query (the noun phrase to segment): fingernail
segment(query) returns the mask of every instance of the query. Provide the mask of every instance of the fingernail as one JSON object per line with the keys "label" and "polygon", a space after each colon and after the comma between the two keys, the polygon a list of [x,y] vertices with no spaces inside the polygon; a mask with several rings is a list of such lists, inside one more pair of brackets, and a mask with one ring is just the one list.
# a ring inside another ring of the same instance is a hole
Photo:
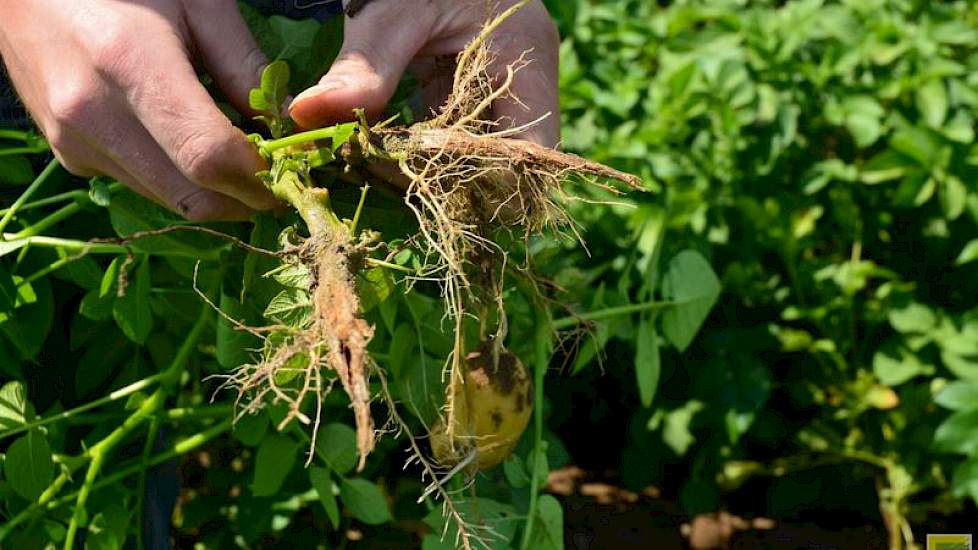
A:
{"label": "fingernail", "polygon": [[334,80],[332,79],[313,86],[300,93],[293,101],[293,103],[307,98],[339,89],[345,87],[345,83],[340,80]]}

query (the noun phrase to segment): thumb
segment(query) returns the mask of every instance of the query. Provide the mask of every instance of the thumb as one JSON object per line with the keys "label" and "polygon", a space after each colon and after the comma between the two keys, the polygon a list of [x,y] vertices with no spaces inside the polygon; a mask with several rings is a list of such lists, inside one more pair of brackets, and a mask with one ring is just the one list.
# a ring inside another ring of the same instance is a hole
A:
{"label": "thumb", "polygon": [[241,113],[254,114],[248,100],[250,90],[259,86],[262,68],[267,64],[267,60],[248,28],[234,0],[194,2],[194,11],[186,15],[192,38],[204,65],[233,106]]}
{"label": "thumb", "polygon": [[[297,96],[290,107],[290,115],[299,126],[309,128],[351,119],[353,109],[362,107],[371,118],[380,115],[394,93],[407,66],[430,37],[432,16],[424,12],[429,10],[412,2],[396,3],[370,3],[354,18],[347,18],[343,46],[329,71],[317,84]],[[411,4],[410,10],[405,4]]]}

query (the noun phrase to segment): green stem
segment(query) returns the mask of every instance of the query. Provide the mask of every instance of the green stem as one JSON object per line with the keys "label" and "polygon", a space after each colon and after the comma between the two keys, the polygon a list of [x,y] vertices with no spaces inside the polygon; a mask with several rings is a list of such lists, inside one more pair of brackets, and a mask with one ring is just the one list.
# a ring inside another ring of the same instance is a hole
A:
{"label": "green stem", "polygon": [[418,273],[416,270],[374,258],[366,258],[365,263],[374,267],[378,267],[402,272],[414,275]]}
{"label": "green stem", "polygon": [[47,248],[60,248],[69,251],[83,252],[87,254],[125,254],[129,252],[128,248],[119,244],[90,242],[55,237],[35,236],[12,240],[15,234],[5,233],[2,238],[6,242],[1,246],[10,248],[11,251],[24,246],[37,246]]}
{"label": "green stem", "polygon": [[335,138],[336,132],[335,127],[331,127],[324,128],[297,133],[278,139],[265,141],[259,144],[259,148],[262,154],[269,157],[273,152],[286,148],[320,140]]}
{"label": "green stem", "polygon": [[[161,413],[161,417],[170,422],[188,422],[209,420],[231,416],[233,412],[233,405],[214,405],[202,408],[194,407],[173,408]],[[83,414],[67,420],[68,425],[94,425],[117,420],[128,415],[127,411],[121,411],[115,412]]]}
{"label": "green stem", "polygon": [[[177,443],[169,450],[153,457],[145,465],[150,468],[192,451],[231,429],[232,421],[228,419],[208,429],[187,438]],[[31,506],[0,527],[0,542],[12,532],[14,528],[28,520],[36,514],[39,506],[43,506],[46,510],[53,510],[69,504],[78,498],[80,491],[63,496],[52,502],[50,498]],[[114,473],[104,477],[92,485],[90,490],[94,491],[118,482],[142,470],[145,466],[140,462],[118,470]],[[64,479],[69,479],[65,474]]]}
{"label": "green stem", "polygon": [[58,421],[70,419],[85,412],[124,398],[149,387],[163,379],[166,374],[158,373],[114,391],[101,398],[66,411],[58,413],[40,420],[36,420],[19,427],[0,432],[0,440],[25,432],[31,429],[47,425]]}
{"label": "green stem", "polygon": [[[19,208],[20,212],[31,210],[50,205],[68,201],[82,202],[86,204],[91,203],[90,198],[89,191],[84,189],[75,189],[26,203]],[[118,182],[113,182],[108,185],[109,193],[113,194],[124,186]],[[5,214],[8,209],[0,209],[0,215]]]}
{"label": "green stem", "polygon": [[13,235],[13,239],[20,239],[39,235],[48,229],[60,223],[66,219],[82,211],[84,207],[78,202],[68,204],[42,219],[21,231]]}
{"label": "green stem", "polygon": [[91,461],[83,486],[77,494],[77,503],[69,525],[69,534],[65,544],[66,548],[71,548],[77,527],[84,509],[84,501],[94,487],[102,463],[112,450],[116,446],[136,428],[159,410],[183,371],[199,339],[212,316],[209,306],[205,306],[200,316],[189,332],[170,365],[161,374],[160,380],[161,386],[149,397],[117,428],[107,436],[90,447],[80,456],[70,461],[69,465],[37,500],[0,529],[0,542],[12,531],[13,527],[33,516],[57,494],[73,473],[83,465],[86,460]]}
{"label": "green stem", "polygon": [[675,302],[667,301],[652,301],[648,302],[620,306],[597,310],[554,320],[552,326],[553,330],[565,330],[587,321],[596,321],[636,313],[667,308],[675,305]]}
{"label": "green stem", "polygon": [[33,137],[28,132],[19,130],[7,129],[0,129],[0,139],[15,140],[24,141],[28,141]]}
{"label": "green stem", "polygon": [[39,145],[37,146],[32,146],[18,147],[6,149],[0,149],[0,157],[7,156],[36,154],[46,152],[48,149],[47,145]]}
{"label": "green stem", "polygon": [[358,205],[356,209],[354,217],[351,224],[351,233],[355,235],[359,226],[359,223],[365,203],[366,197],[370,188],[369,184],[364,183]]}
{"label": "green stem", "polygon": [[78,494],[76,501],[76,505],[69,523],[64,545],[64,550],[72,550],[77,533],[78,526],[85,512],[85,507],[95,481],[103,463],[105,455],[100,453],[93,457],[88,470],[83,484]]}
{"label": "green stem", "polygon": [[553,322],[549,312],[531,288],[530,295],[534,305],[536,327],[535,340],[534,375],[535,405],[533,413],[534,429],[533,463],[531,472],[530,495],[527,520],[520,546],[521,550],[529,550],[538,503],[540,481],[540,469],[543,450],[543,412],[545,394],[544,390],[545,378],[550,362],[552,347]]}
{"label": "green stem", "polygon": [[[174,445],[171,449],[153,457],[146,462],[146,467],[151,468],[185,454],[203,445],[218,436],[230,430],[232,426],[232,421],[228,419],[210,428],[183,440]],[[97,490],[122,480],[137,473],[145,467],[140,460],[139,463],[123,468],[110,475],[104,477],[98,482],[93,485],[92,489]],[[77,493],[72,493],[64,496],[50,503],[47,508],[51,510],[64,506],[77,498]]]}
{"label": "green stem", "polygon": [[333,211],[329,202],[329,195],[326,189],[310,187],[304,184],[297,173],[290,171],[285,171],[271,187],[271,190],[276,197],[291,204],[299,213],[308,226],[311,235],[327,235],[340,228],[346,232],[346,228]]}
{"label": "green stem", "polygon": [[13,218],[16,213],[27,201],[50,177],[55,172],[59,166],[57,159],[50,161],[45,168],[30,185],[16,200],[13,204],[0,219],[0,235],[3,235],[3,231]]}
{"label": "green stem", "polygon": [[[111,243],[92,242],[44,236],[32,236],[19,239],[15,239],[16,235],[6,232],[3,236],[4,242],[0,246],[0,256],[26,246],[37,246],[47,248],[59,248],[69,251],[73,251],[85,254],[128,254],[131,250],[127,246]],[[181,250],[155,252],[151,255],[162,257],[176,257],[187,258],[204,261],[218,261],[221,256],[221,250],[216,250],[179,251]]]}

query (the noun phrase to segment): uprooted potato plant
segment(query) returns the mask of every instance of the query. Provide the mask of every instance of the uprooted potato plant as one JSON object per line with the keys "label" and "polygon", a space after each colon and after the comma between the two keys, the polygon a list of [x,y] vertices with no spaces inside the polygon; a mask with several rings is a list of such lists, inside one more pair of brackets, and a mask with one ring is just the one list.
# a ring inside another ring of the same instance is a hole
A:
{"label": "uprooted potato plant", "polygon": [[[311,298],[308,313],[290,325],[243,329],[265,337],[259,360],[234,372],[226,383],[238,391],[240,414],[255,413],[270,402],[287,405],[280,429],[294,420],[319,426],[324,396],[337,379],[349,398],[355,417],[361,470],[375,443],[376,432],[369,403],[378,397],[388,405],[395,430],[407,431],[383,380],[383,371],[367,351],[375,329],[363,319],[356,277],[367,268],[403,271],[405,292],[417,281],[436,282],[444,299],[446,315],[443,325],[455,344],[444,366],[445,399],[439,421],[427,428],[432,437],[433,459],[408,432],[414,454],[432,484],[428,489],[444,498],[447,514],[457,520],[458,543],[467,547],[477,534],[468,529],[441,483],[454,474],[492,467],[506,457],[528,424],[533,398],[532,381],[523,363],[506,349],[507,323],[503,290],[508,277],[532,294],[540,294],[528,258],[510,258],[505,242],[524,242],[539,234],[576,236],[574,224],[560,204],[569,198],[562,185],[572,177],[615,191],[608,183],[613,180],[637,190],[638,179],[595,163],[510,137],[525,128],[504,128],[488,117],[492,102],[509,97],[513,76],[532,59],[529,51],[498,81],[489,76],[492,32],[519,8],[519,4],[487,22],[482,33],[458,56],[452,91],[444,105],[425,122],[399,127],[392,121],[371,126],[361,112],[357,122],[284,136],[289,123],[279,117],[288,79],[288,66],[278,61],[266,68],[261,88],[252,92],[252,103],[271,130],[271,137],[252,136],[269,169],[260,175],[274,194],[297,211],[305,226],[285,231],[277,255],[283,264],[269,276],[286,276]],[[394,189],[417,220],[417,234],[395,247],[383,241],[383,235],[360,224],[360,212],[371,199],[370,188]],[[331,204],[331,190],[352,185],[361,189],[360,202],[353,219],[341,219]],[[392,262],[396,254],[409,248],[422,260],[410,269]],[[379,396],[371,393],[369,379],[373,373],[381,380]]]}

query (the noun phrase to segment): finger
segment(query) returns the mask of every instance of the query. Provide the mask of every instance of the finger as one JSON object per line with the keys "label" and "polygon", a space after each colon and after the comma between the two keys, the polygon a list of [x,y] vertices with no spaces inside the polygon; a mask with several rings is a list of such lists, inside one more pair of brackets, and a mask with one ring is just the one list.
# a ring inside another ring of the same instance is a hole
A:
{"label": "finger", "polygon": [[496,58],[489,71],[500,83],[505,80],[508,66],[518,61],[523,54],[530,63],[516,72],[510,88],[510,97],[495,102],[492,107],[492,115],[505,127],[514,128],[533,124],[514,136],[549,147],[555,147],[560,141],[560,115],[558,85],[559,52],[560,42],[559,33],[542,4],[534,2],[525,7],[523,12],[504,23],[493,42]]}
{"label": "finger", "polygon": [[290,114],[299,126],[309,128],[351,119],[354,108],[363,108],[371,118],[379,116],[394,93],[407,65],[427,41],[431,30],[431,22],[434,18],[427,3],[402,2],[398,3],[370,3],[356,17],[346,21],[344,41],[340,53],[327,74],[317,84],[297,96],[290,106]]}
{"label": "finger", "polygon": [[[256,210],[270,209],[279,204],[255,175],[264,165],[247,137],[223,115],[197,78],[182,46],[174,35],[173,42],[159,40],[152,50],[139,50],[138,67],[128,66],[117,75],[134,115],[186,180],[199,187],[232,197]],[[185,185],[178,181],[169,181],[169,185]]]}
{"label": "finger", "polygon": [[191,34],[205,67],[236,109],[241,113],[255,114],[250,107],[248,98],[250,90],[259,86],[262,68],[267,64],[267,59],[256,42],[240,13],[234,0],[209,0],[194,3],[194,11],[188,22]]}
{"label": "finger", "polygon": [[145,128],[131,115],[117,118],[116,124],[128,126],[124,139],[116,139],[108,156],[118,168],[109,173],[138,192],[152,199],[192,221],[247,220],[254,210],[229,196],[202,187],[192,182],[178,169]]}

